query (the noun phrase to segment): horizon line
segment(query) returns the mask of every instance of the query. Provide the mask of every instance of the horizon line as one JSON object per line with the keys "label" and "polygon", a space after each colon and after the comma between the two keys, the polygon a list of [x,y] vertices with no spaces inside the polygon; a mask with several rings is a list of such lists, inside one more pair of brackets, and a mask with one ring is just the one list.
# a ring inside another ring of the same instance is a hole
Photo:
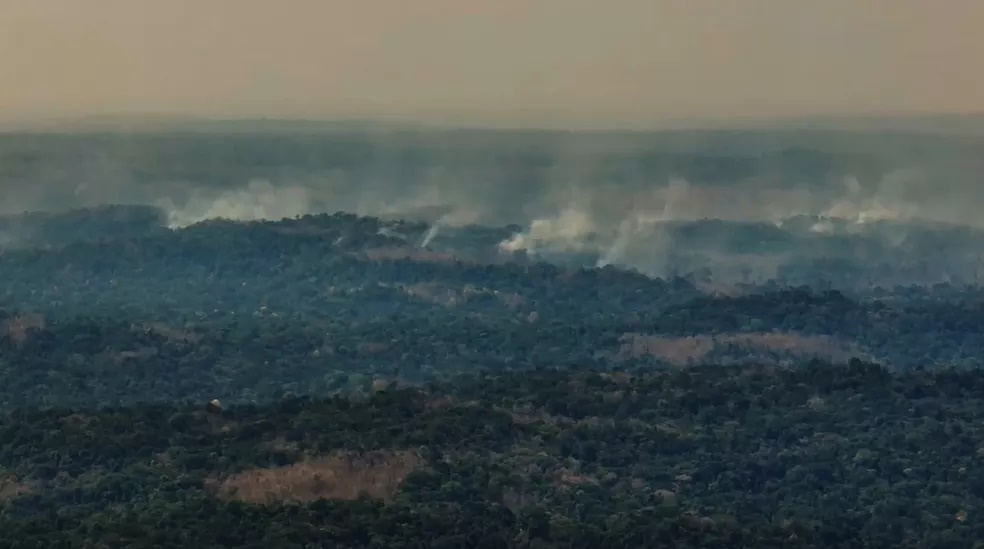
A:
{"label": "horizon line", "polygon": [[916,111],[865,113],[819,113],[796,115],[764,116],[688,116],[664,119],[638,126],[623,124],[585,124],[581,123],[523,124],[509,121],[502,124],[469,121],[455,122],[422,118],[387,116],[274,116],[261,114],[245,116],[219,116],[147,111],[143,112],[115,112],[43,117],[0,118],[0,132],[69,131],[103,130],[150,131],[157,129],[181,130],[181,126],[246,123],[261,124],[292,124],[363,125],[366,130],[374,126],[380,129],[416,129],[436,131],[495,131],[585,133],[651,133],[669,131],[726,130],[815,129],[810,127],[819,123],[825,130],[849,129],[836,126],[874,125],[860,129],[877,130],[879,124],[919,123],[980,124],[979,131],[984,132],[984,109],[971,111]]}

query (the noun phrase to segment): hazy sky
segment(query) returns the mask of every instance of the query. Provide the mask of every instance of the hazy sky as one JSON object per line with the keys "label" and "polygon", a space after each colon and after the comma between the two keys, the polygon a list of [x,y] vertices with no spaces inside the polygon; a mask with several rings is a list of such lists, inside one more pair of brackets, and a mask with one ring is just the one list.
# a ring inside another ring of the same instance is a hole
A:
{"label": "hazy sky", "polygon": [[644,126],[666,118],[892,112],[984,111],[984,0],[281,0],[0,0],[0,119],[109,114],[181,114],[223,117],[403,117],[467,123]]}

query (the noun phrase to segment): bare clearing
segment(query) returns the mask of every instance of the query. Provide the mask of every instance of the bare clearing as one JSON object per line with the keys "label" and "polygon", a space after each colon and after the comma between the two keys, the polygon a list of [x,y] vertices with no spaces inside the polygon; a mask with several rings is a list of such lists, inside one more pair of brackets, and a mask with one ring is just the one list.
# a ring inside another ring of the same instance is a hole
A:
{"label": "bare clearing", "polygon": [[625,334],[621,339],[620,358],[631,358],[649,355],[677,366],[682,366],[703,361],[713,354],[729,358],[729,350],[751,352],[755,358],[765,358],[755,353],[763,355],[776,354],[823,359],[838,362],[846,361],[853,357],[869,358],[868,353],[856,345],[827,336],[812,336],[781,332],[769,333],[753,333],[691,336],[687,337],[670,337],[640,334]]}
{"label": "bare clearing", "polygon": [[525,304],[523,297],[513,292],[496,290],[467,284],[460,288],[453,287],[438,283],[429,282],[397,286],[410,297],[451,308],[458,306],[471,300],[489,296],[493,297],[510,310],[517,310]]}
{"label": "bare clearing", "polygon": [[144,324],[134,324],[131,328],[135,331],[143,331],[147,333],[153,333],[166,339],[172,342],[180,342],[195,343],[201,340],[201,335],[184,329],[176,328],[159,322]]}
{"label": "bare clearing", "polygon": [[10,341],[16,345],[21,345],[26,339],[29,332],[33,329],[40,330],[44,329],[45,325],[44,317],[38,314],[26,314],[15,316],[5,321],[0,324],[0,333],[6,336]]}
{"label": "bare clearing", "polygon": [[452,264],[461,262],[462,260],[451,254],[433,251],[415,247],[405,246],[393,246],[391,247],[382,247],[367,249],[362,252],[363,257],[371,261],[391,261],[408,260],[425,263],[435,263]]}
{"label": "bare clearing", "polygon": [[220,482],[213,483],[213,488],[219,497],[258,504],[271,504],[284,501],[309,502],[324,499],[353,500],[364,494],[376,499],[387,501],[393,497],[407,475],[423,466],[423,460],[417,455],[408,451],[398,452],[381,452],[365,455],[339,453],[326,457],[310,460],[279,468],[254,469],[234,475]]}
{"label": "bare clearing", "polygon": [[32,492],[33,488],[30,484],[24,483],[11,476],[0,476],[0,504],[15,497]]}

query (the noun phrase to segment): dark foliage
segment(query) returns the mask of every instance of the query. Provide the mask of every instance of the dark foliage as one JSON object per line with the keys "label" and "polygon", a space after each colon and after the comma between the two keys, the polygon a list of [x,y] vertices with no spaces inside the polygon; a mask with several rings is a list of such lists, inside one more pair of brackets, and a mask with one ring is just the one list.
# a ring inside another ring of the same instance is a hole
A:
{"label": "dark foliage", "polygon": [[[0,427],[0,468],[27,488],[21,495],[7,499],[0,521],[0,545],[47,547],[82,544],[145,547],[178,546],[192,539],[200,546],[413,546],[484,547],[687,545],[706,547],[910,546],[929,547],[970,546],[984,534],[977,516],[984,512],[984,441],[975,433],[984,378],[979,372],[938,371],[894,375],[878,366],[856,361],[846,367],[817,363],[794,369],[757,366],[698,368],[654,374],[541,371],[463,381],[426,390],[390,387],[363,398],[292,398],[262,406],[237,406],[210,410],[201,405],[166,405],[76,410],[57,408],[9,413]],[[217,496],[217,485],[244,471],[303,463],[339,450],[365,455],[381,451],[413,451],[423,459],[387,503],[371,499],[251,504]]]}
{"label": "dark foliage", "polygon": [[503,237],[493,229],[470,227],[446,238],[447,249],[430,250],[414,245],[428,225],[338,214],[260,223],[207,222],[177,231],[164,229],[153,209],[105,208],[60,217],[37,214],[16,219],[26,239],[0,256],[0,547],[623,547],[968,547],[984,537],[984,441],[978,432],[984,376],[974,365],[982,354],[984,302],[979,289],[945,285],[852,292],[784,285],[738,286],[728,296],[713,294],[695,276],[658,279],[613,268],[566,267],[523,259],[485,261],[453,251]]}

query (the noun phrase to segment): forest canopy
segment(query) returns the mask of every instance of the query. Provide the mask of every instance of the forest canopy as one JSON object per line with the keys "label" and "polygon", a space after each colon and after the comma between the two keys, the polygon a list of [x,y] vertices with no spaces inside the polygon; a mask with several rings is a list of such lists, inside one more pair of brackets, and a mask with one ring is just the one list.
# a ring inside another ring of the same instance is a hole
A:
{"label": "forest canopy", "polygon": [[[976,547],[984,537],[984,436],[980,433],[984,310],[979,227],[885,215],[879,179],[894,159],[871,153],[897,137],[852,136],[848,153],[818,149],[822,136],[717,136],[700,155],[664,136],[602,136],[582,142],[575,175],[599,181],[598,189],[571,191],[573,206],[542,208],[568,195],[537,182],[571,176],[557,141],[536,132],[493,136],[464,132],[428,136],[393,134],[383,144],[355,134],[280,136],[200,134],[0,137],[1,181],[52,181],[38,193],[54,204],[92,199],[97,205],[0,215],[0,547]],[[916,161],[950,161],[957,145],[928,138],[903,142]],[[634,179],[639,173],[672,181],[653,190]],[[757,202],[773,196],[788,215],[768,219],[770,205]],[[823,208],[793,212],[802,195]],[[823,194],[848,171],[847,190]],[[701,217],[713,207],[743,215]],[[425,186],[405,192],[392,179]],[[795,189],[774,187],[791,179],[804,182]]]}

